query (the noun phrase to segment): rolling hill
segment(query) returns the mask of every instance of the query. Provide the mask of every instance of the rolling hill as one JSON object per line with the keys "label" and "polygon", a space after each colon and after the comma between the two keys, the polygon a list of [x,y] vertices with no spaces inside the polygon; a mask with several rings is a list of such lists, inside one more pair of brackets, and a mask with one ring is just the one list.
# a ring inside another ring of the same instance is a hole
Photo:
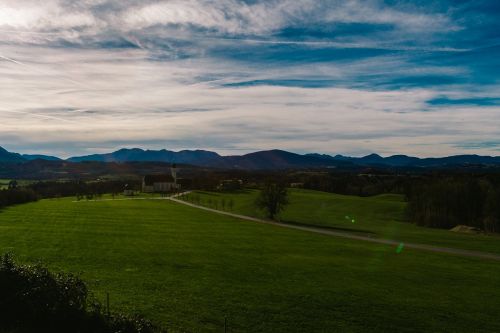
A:
{"label": "rolling hill", "polygon": [[57,161],[60,161],[63,160],[58,157],[45,155],[35,154],[23,154],[22,157],[26,160],[30,161],[35,160]]}

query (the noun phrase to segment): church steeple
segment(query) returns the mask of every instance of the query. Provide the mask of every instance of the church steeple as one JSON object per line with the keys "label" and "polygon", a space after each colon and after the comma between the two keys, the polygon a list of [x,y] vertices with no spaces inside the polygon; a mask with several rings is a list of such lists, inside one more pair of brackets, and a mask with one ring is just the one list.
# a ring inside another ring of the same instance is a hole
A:
{"label": "church steeple", "polygon": [[177,184],[177,170],[178,172],[177,166],[174,162],[171,166],[171,174],[174,179],[174,183]]}

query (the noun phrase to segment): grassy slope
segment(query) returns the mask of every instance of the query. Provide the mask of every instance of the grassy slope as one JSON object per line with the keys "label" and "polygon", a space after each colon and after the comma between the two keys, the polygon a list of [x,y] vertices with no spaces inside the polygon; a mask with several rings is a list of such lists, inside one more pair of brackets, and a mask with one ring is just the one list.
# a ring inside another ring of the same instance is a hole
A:
{"label": "grassy slope", "polygon": [[483,332],[500,331],[497,310],[500,306],[500,266],[495,262],[406,250],[397,256],[393,247],[351,241],[237,220],[163,201],[72,202],[67,199],[43,201],[9,208],[0,212],[0,251],[14,251],[24,262],[41,258],[53,269],[84,273],[83,277],[102,300],[106,291],[110,291],[112,307],[128,311],[138,311],[176,330],[198,332],[221,331],[224,315],[228,316],[232,332],[386,332],[390,331],[407,332]]}
{"label": "grassy slope", "polygon": [[[474,250],[500,253],[500,237],[496,235],[479,235],[459,234],[444,230],[419,227],[407,222],[405,218],[405,210],[406,204],[400,195],[383,195],[367,198],[354,197],[315,191],[294,189],[290,193],[290,204],[280,218],[285,222],[305,224],[333,228],[350,232],[359,232],[376,237],[396,240],[404,242],[411,242]],[[221,193],[199,192],[203,205],[207,206],[210,200],[219,202],[219,210],[223,197],[228,203],[231,198],[235,204],[232,211],[251,216],[264,217],[262,213],[255,208],[254,202],[258,192],[253,190],[247,190],[235,193]],[[351,223],[353,218],[356,223]]]}
{"label": "grassy slope", "polygon": [[[7,189],[9,184],[11,180],[12,179],[0,179],[0,190],[5,189]],[[26,180],[17,180],[19,186],[23,186],[28,185],[33,182],[32,181]]]}

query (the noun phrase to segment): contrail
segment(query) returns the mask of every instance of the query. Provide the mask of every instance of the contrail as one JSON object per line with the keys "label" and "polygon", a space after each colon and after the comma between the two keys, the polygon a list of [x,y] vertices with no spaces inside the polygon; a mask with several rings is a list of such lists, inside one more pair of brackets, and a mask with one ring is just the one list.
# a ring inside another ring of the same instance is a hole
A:
{"label": "contrail", "polygon": [[23,111],[16,111],[10,110],[0,109],[0,112],[2,112],[18,114],[28,115],[41,118],[54,120],[71,123],[78,123],[78,122],[62,118],[53,116],[45,115],[34,113]]}
{"label": "contrail", "polygon": [[0,54],[0,58],[1,58],[8,61],[12,62],[19,65],[26,66],[25,64],[15,60],[7,57]]}
{"label": "contrail", "polygon": [[[24,67],[32,71],[47,75],[54,75],[54,74],[43,71],[42,71],[24,63],[6,56],[0,54],[0,58],[13,63]],[[80,82],[61,75],[57,75],[67,81],[79,86],[84,87],[87,89],[90,89],[90,87]]]}
{"label": "contrail", "polygon": [[23,34],[42,35],[46,36],[49,35],[56,36],[60,36],[61,34],[62,33],[54,32],[47,32],[35,31],[17,30],[10,30],[0,29],[0,32],[4,33],[15,34]]}
{"label": "contrail", "polygon": [[401,46],[401,47],[384,44],[375,44],[353,43],[347,43],[331,41],[317,41],[287,40],[269,40],[246,38],[239,38],[211,37],[199,37],[193,36],[192,39],[205,40],[213,40],[222,41],[239,42],[259,44],[282,45],[289,45],[318,46],[338,48],[351,48],[355,49],[364,48],[369,48],[385,50],[402,51],[425,51],[448,52],[466,52],[472,50],[469,48],[437,47],[421,47]]}

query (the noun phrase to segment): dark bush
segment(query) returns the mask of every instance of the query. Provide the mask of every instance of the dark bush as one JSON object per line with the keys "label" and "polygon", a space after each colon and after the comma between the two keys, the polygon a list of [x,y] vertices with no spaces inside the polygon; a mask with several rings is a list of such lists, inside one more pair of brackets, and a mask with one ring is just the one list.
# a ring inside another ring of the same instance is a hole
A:
{"label": "dark bush", "polygon": [[23,332],[81,333],[150,333],[162,332],[148,321],[141,318],[114,314],[107,316],[98,302],[92,302],[89,298],[89,292],[84,282],[76,276],[71,274],[55,274],[40,265],[17,265],[11,255],[4,255],[0,260],[0,332]]}

